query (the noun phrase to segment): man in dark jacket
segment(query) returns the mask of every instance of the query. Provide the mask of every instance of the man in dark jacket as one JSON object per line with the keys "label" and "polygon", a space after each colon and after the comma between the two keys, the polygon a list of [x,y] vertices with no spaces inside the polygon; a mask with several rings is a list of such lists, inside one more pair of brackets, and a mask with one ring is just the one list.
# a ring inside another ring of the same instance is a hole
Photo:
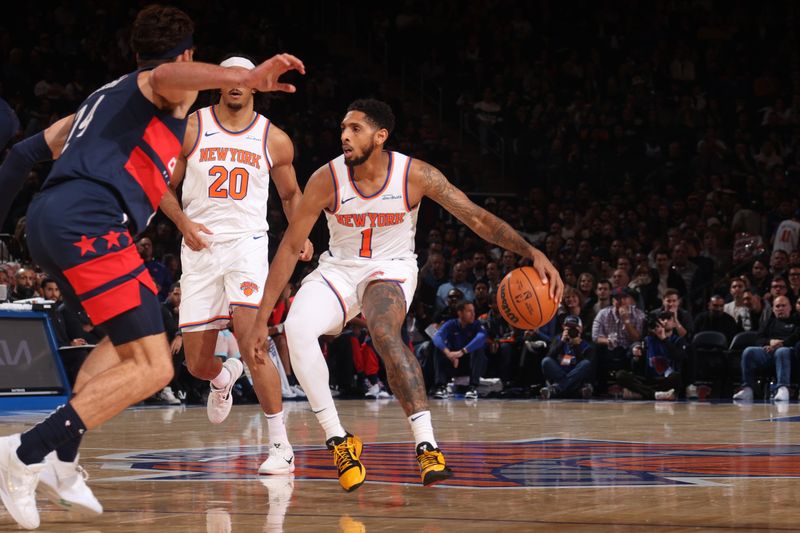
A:
{"label": "man in dark jacket", "polygon": [[784,296],[777,296],[772,307],[773,315],[760,326],[758,339],[756,345],[745,349],[742,355],[741,364],[744,386],[733,396],[733,400],[740,400],[749,401],[753,399],[753,390],[755,386],[755,374],[760,368],[774,367],[776,372],[776,382],[773,388],[773,399],[777,401],[789,401],[789,395],[788,387],[790,376],[793,347],[800,339],[800,329],[797,318],[792,312],[792,307],[788,298]]}
{"label": "man in dark jacket", "polygon": [[730,343],[734,336],[742,330],[733,317],[724,311],[724,298],[720,295],[712,295],[709,300],[707,310],[698,314],[694,322],[693,330],[696,332],[707,331],[716,331],[724,334],[728,343]]}
{"label": "man in dark jacket", "polygon": [[592,393],[592,387],[590,382],[592,378],[592,364],[595,353],[595,346],[582,338],[583,326],[580,316],[570,315],[563,320],[561,336],[554,341],[546,357],[542,359],[541,365],[543,374],[550,384],[540,390],[541,399],[548,399],[576,392],[583,385],[581,389],[582,396],[588,399]]}

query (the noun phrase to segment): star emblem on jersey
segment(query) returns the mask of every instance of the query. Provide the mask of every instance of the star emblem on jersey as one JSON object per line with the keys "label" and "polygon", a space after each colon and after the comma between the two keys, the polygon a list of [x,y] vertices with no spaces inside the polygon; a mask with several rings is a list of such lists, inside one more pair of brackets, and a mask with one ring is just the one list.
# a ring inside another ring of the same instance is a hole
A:
{"label": "star emblem on jersey", "polygon": [[107,241],[107,245],[108,249],[112,249],[114,246],[121,247],[119,242],[119,238],[122,234],[121,232],[117,232],[112,230],[110,230],[107,234],[102,236],[103,239]]}
{"label": "star emblem on jersey", "polygon": [[246,281],[240,284],[240,289],[246,296],[250,296],[254,293],[259,291],[258,285],[250,281]]}
{"label": "star emblem on jersey", "polygon": [[88,239],[86,235],[82,235],[80,241],[73,243],[73,245],[81,249],[81,257],[83,257],[87,252],[96,253],[96,251],[94,247],[94,243],[97,237],[89,238]]}

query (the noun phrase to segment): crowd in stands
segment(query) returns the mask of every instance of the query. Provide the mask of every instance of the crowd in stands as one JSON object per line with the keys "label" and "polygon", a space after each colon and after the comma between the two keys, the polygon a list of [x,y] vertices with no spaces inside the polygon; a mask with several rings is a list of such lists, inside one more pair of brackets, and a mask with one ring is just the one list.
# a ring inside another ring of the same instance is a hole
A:
{"label": "crowd in stands", "polygon": [[[338,121],[348,101],[371,93],[392,103],[399,122],[389,146],[429,161],[472,195],[474,200],[518,229],[555,263],[568,287],[556,318],[536,331],[515,331],[499,316],[494,292],[505,273],[530,261],[483,242],[453,217],[425,201],[416,236],[421,276],[404,333],[420,361],[431,395],[442,399],[462,390],[469,399],[488,394],[550,398],[612,396],[665,400],[702,395],[706,383],[720,396],[719,367],[709,366],[699,344],[704,332],[719,332],[726,350],[742,332],[752,332],[740,349],[741,363],[730,379],[743,384],[736,397],[751,400],[764,379],[772,379],[775,399],[788,399],[800,364],[796,348],[800,310],[800,52],[794,37],[798,8],[793,2],[672,2],[608,4],[506,1],[448,2],[375,5],[368,14],[346,12],[385,47],[390,66],[410,57],[444,97],[443,122],[398,91],[391,70],[386,80],[370,70],[367,56],[345,37],[318,33],[304,41],[291,33],[293,16],[306,4],[276,6],[228,39],[217,20],[237,20],[237,8],[201,2],[190,9],[198,24],[198,59],[215,61],[230,50],[223,48],[228,41],[258,58],[286,48],[304,59],[309,70],[296,95],[261,99],[262,109],[294,139],[299,182],[338,153]],[[1,94],[16,111],[25,137],[73,110],[92,88],[132,68],[125,37],[128,10],[123,2],[111,2],[85,10],[86,20],[77,20],[64,3],[40,18],[31,11],[23,24],[0,29]],[[343,396],[390,397],[391,389],[363,321],[355,318],[337,338],[322,339],[331,369],[331,385]],[[49,168],[42,164],[30,177],[3,229],[9,234],[0,251],[0,281],[12,301],[53,290],[26,255],[23,212]],[[137,244],[165,299],[165,323],[175,320],[180,235],[167,219],[159,215]],[[291,287],[271,324],[290,395],[299,393],[279,326],[291,302]],[[62,345],[97,342],[87,318],[65,312]],[[270,211],[271,245],[276,247],[285,224],[277,202]],[[459,146],[453,141],[461,124],[477,124],[478,137]],[[88,36],[77,30],[84,25],[122,29]],[[313,235],[317,251],[325,250],[325,228],[319,223]],[[510,190],[493,189],[502,162]],[[179,335],[175,327],[169,335],[179,365]],[[300,264],[293,286],[315,265]],[[310,25],[325,30],[313,8]],[[348,64],[336,58],[343,50],[351,53]],[[465,164],[467,151],[475,152],[475,162]],[[214,102],[209,94],[198,105]]]}

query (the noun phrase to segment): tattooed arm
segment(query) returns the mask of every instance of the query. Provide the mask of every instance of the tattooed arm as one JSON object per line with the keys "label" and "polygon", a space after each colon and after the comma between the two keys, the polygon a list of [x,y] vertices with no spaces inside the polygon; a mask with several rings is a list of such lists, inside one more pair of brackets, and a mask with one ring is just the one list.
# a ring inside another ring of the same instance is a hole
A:
{"label": "tattooed arm", "polygon": [[550,285],[550,295],[560,302],[563,291],[563,283],[558,272],[546,256],[522,238],[520,234],[504,221],[473,203],[462,191],[452,185],[441,172],[432,166],[420,160],[412,160],[408,178],[409,200],[413,206],[420,201],[423,196],[427,196],[438,203],[485,240],[525,257],[530,257],[542,280]]}

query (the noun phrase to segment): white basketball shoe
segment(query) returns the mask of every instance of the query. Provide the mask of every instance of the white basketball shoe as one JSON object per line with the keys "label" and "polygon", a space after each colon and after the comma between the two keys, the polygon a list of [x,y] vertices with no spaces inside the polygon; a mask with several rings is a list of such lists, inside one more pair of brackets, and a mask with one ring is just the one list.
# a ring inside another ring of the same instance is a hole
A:
{"label": "white basketball shoe", "polygon": [[67,510],[78,512],[85,515],[96,516],[102,514],[103,508],[86,483],[89,474],[78,464],[78,457],[72,462],[66,462],[59,460],[56,452],[51,452],[45,459],[45,468],[40,475],[39,490],[54,503]]}
{"label": "white basketball shoe", "polygon": [[215,424],[219,424],[225,420],[229,414],[232,407],[233,401],[231,391],[236,382],[242,374],[244,367],[240,360],[233,358],[229,358],[223,363],[223,367],[229,371],[231,378],[228,384],[220,390],[216,388],[211,383],[211,391],[208,397],[207,404],[207,414],[210,421]]}
{"label": "white basketball shoe", "polygon": [[0,438],[0,498],[11,516],[21,527],[28,529],[38,528],[40,524],[39,512],[36,506],[36,498],[35,494],[40,472],[45,468],[45,462],[26,466],[18,457],[16,452],[20,444],[20,434],[15,434]]}
{"label": "white basketball shoe", "polygon": [[289,443],[285,442],[275,442],[271,444],[269,451],[269,456],[261,465],[258,470],[259,474],[278,475],[283,475],[292,473],[295,469],[293,449]]}

